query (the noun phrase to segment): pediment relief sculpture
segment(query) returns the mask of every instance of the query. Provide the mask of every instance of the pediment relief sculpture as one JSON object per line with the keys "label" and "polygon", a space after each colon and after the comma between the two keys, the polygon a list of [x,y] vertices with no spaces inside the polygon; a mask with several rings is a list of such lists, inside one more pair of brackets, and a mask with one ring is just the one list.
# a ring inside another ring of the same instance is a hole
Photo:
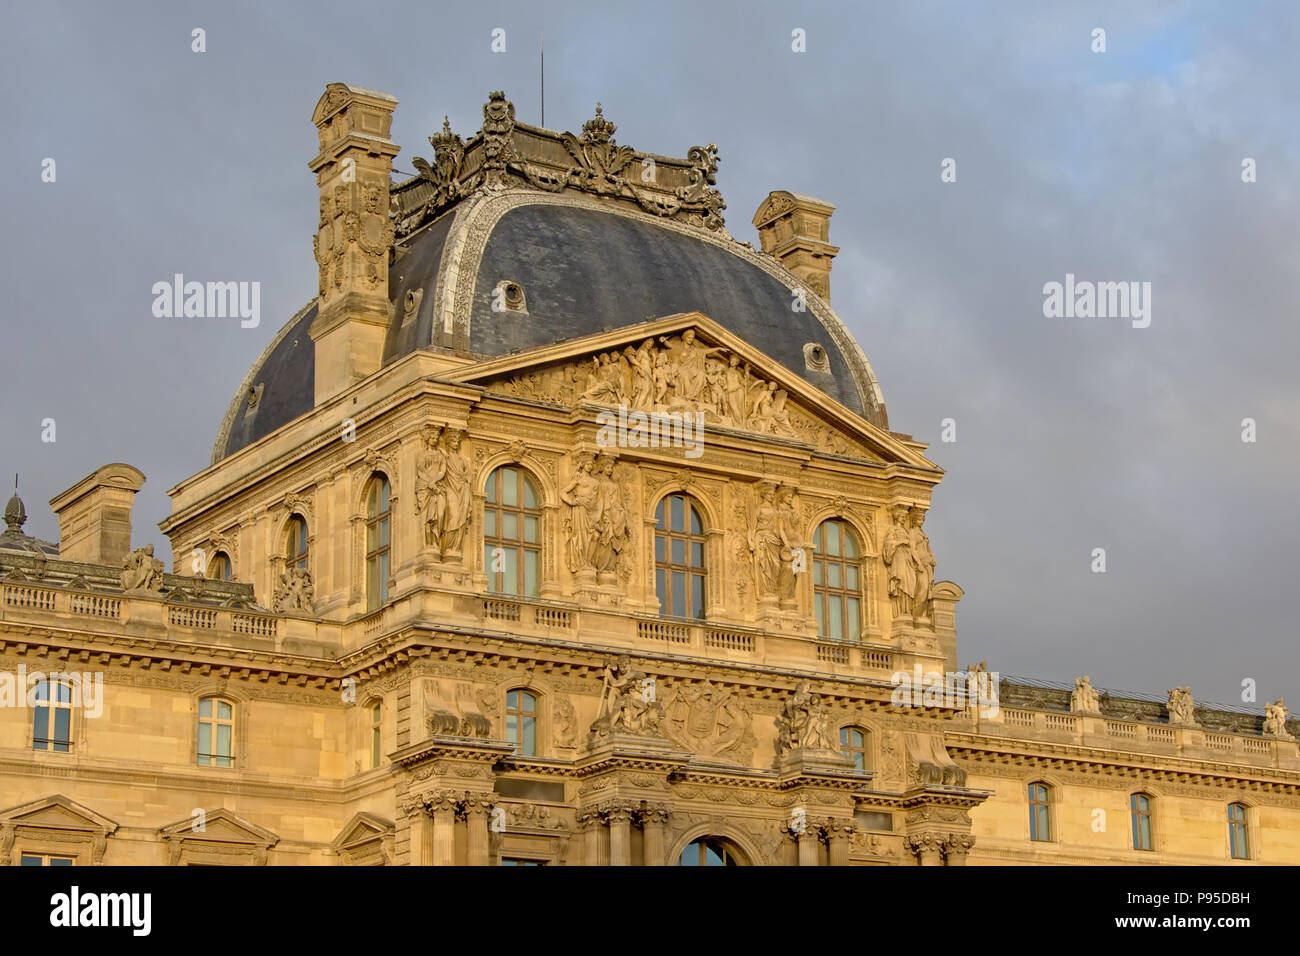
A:
{"label": "pediment relief sculpture", "polygon": [[660,736],[660,723],[664,714],[662,706],[656,699],[654,682],[644,672],[633,666],[628,655],[620,655],[616,661],[606,666],[597,717],[591,726],[591,733],[597,737],[616,735],[647,736]]}
{"label": "pediment relief sculpture", "polygon": [[491,722],[475,698],[473,685],[467,682],[453,682],[449,687],[439,680],[427,680],[423,692],[424,722],[426,731],[432,736],[443,735],[467,737],[487,738],[491,736]]}
{"label": "pediment relief sculpture", "polygon": [[[587,403],[652,415],[681,416],[687,422],[729,428],[804,442],[832,454],[875,459],[857,442],[795,404],[779,382],[759,374],[742,356],[727,348],[704,344],[691,327],[678,334],[644,338],[639,344],[616,347],[565,363],[525,370],[509,378],[486,383],[489,389],[522,398],[574,407]],[[628,419],[629,435],[634,434],[640,419]]]}
{"label": "pediment relief sculpture", "polygon": [[793,694],[784,702],[781,713],[774,719],[777,730],[776,749],[778,760],[791,751],[802,750],[839,752],[832,740],[829,727],[829,717],[819,696],[811,692],[811,682],[801,681],[797,685]]}
{"label": "pediment relief sculpture", "polygon": [[700,756],[745,765],[750,765],[757,742],[752,730],[752,715],[735,693],[716,687],[708,681],[701,685],[688,685],[675,690],[664,702],[665,719],[660,725],[661,733],[675,744]]}

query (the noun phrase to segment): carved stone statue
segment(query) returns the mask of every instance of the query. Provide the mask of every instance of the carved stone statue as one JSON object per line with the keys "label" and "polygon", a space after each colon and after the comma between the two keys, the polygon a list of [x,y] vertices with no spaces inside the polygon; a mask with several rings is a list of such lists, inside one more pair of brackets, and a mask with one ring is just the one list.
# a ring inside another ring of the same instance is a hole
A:
{"label": "carved stone statue", "polygon": [[439,548],[438,529],[439,515],[434,512],[441,505],[437,495],[438,483],[446,473],[446,456],[439,446],[439,441],[443,428],[437,425],[428,425],[422,433],[424,448],[418,457],[416,465],[415,498],[416,510],[423,520],[425,545]]}
{"label": "carved stone statue", "polygon": [[1075,689],[1072,693],[1070,707],[1072,713],[1095,714],[1101,714],[1100,695],[1091,684],[1089,675],[1085,675],[1075,680]]}
{"label": "carved stone statue", "polygon": [[811,692],[811,682],[801,681],[796,686],[794,694],[785,702],[781,713],[775,720],[777,731],[777,754],[779,758],[791,751],[801,749],[820,751],[835,750],[828,728],[828,717],[819,697]]}
{"label": "carved stone statue", "polygon": [[1263,732],[1266,736],[1270,736],[1285,740],[1295,740],[1294,736],[1287,731],[1286,724],[1289,714],[1284,699],[1280,698],[1275,702],[1266,704],[1266,715],[1263,727]]}
{"label": "carved stone statue", "polygon": [[655,352],[653,339],[646,339],[636,350],[629,346],[623,352],[630,371],[630,397],[629,408],[648,411],[653,408],[655,397]]}
{"label": "carved stone statue", "polygon": [[[795,555],[804,550],[804,543],[801,531],[801,521],[794,499],[796,489],[791,484],[782,484],[777,492],[777,504],[781,537],[780,566],[778,577],[778,594],[782,610],[793,610],[795,606],[796,580]],[[806,559],[801,564],[801,568],[806,567]]]}
{"label": "carved stone statue", "polygon": [[605,668],[603,686],[597,717],[590,729],[599,736],[613,734],[644,735],[657,735],[659,723],[663,716],[662,707],[656,699],[653,684],[642,671],[632,666],[629,656],[624,654]]}
{"label": "carved stone statue", "polygon": [[909,532],[911,540],[911,560],[915,568],[915,591],[913,595],[913,619],[916,624],[931,623],[931,599],[934,580],[934,570],[937,563],[930,546],[928,537],[922,529],[926,511],[918,507],[913,507],[908,512],[910,527]]}
{"label": "carved stone statue", "polygon": [[891,509],[892,523],[883,543],[882,557],[889,574],[888,592],[891,598],[895,617],[912,617],[917,589],[917,569],[912,557],[913,536],[907,525],[908,505],[896,504]]}
{"label": "carved stone statue", "polygon": [[727,367],[723,374],[723,385],[725,393],[726,418],[730,419],[731,424],[738,428],[745,428],[747,424],[747,408],[749,369],[748,365],[741,367],[739,356],[733,353],[729,358]]}
{"label": "carved stone statue", "polygon": [[[594,474],[599,486],[597,499],[598,507],[592,529],[594,534],[590,551],[590,562],[601,576],[614,575],[630,537],[629,516],[625,501],[625,489],[613,477],[615,456],[603,451],[596,459]],[[605,583],[614,583],[606,578]]]}
{"label": "carved stone statue", "polygon": [[751,728],[752,716],[733,692],[717,688],[707,681],[702,685],[686,685],[675,692],[664,704],[665,719],[660,726],[661,733],[678,746],[702,756],[724,759],[744,765],[749,765],[756,741]]}
{"label": "carved stone statue", "polygon": [[145,591],[158,592],[162,590],[164,569],[163,562],[154,557],[154,549],[151,543],[141,548],[131,551],[124,562],[124,568],[120,576],[121,584],[124,591]]}
{"label": "carved stone statue", "polygon": [[470,462],[459,452],[465,433],[458,429],[449,429],[443,434],[442,462],[441,473],[435,482],[431,500],[431,509],[434,517],[435,545],[443,560],[455,560],[460,558],[471,511]]}
{"label": "carved stone statue", "polygon": [[311,614],[314,610],[314,587],[311,574],[308,570],[297,567],[290,567],[281,573],[273,598],[273,608],[278,613],[304,611]]}
{"label": "carved stone statue", "polygon": [[758,505],[752,520],[749,538],[749,547],[753,557],[760,606],[778,604],[781,573],[781,553],[783,545],[781,512],[776,502],[777,484],[770,481],[762,481],[758,488]]}
{"label": "carved stone statue", "polygon": [[579,572],[594,569],[591,554],[596,534],[595,527],[601,515],[601,481],[592,474],[595,461],[592,454],[583,452],[576,457],[576,474],[561,494],[561,498],[569,507],[569,515],[566,522],[568,560],[570,571]]}
{"label": "carved stone statue", "polygon": [[1191,726],[1197,725],[1194,715],[1194,701],[1189,687],[1179,687],[1167,692],[1169,696],[1167,708],[1170,723]]}

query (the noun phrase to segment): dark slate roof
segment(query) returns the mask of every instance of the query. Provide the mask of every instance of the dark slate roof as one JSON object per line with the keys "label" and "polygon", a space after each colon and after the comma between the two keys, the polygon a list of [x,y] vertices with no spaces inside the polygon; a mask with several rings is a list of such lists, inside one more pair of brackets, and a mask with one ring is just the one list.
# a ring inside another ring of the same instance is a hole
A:
{"label": "dark slate roof", "polygon": [[308,331],[318,311],[314,302],[281,337],[251,379],[252,387],[263,386],[256,405],[250,408],[246,394],[240,397],[221,458],[227,456],[267,435],[292,420],[311,411],[314,406],[314,344]]}
{"label": "dark slate roof", "polygon": [[[504,214],[491,235],[478,271],[470,325],[470,352],[498,356],[677,313],[700,311],[859,414],[864,410],[852,373],[835,342],[811,311],[793,312],[791,288],[758,267],[711,243],[648,223],[587,208],[537,204],[518,207]],[[492,291],[506,278],[522,286],[529,316],[491,310]],[[803,348],[809,342],[820,344],[831,359],[830,374],[807,371]]]}
{"label": "dark slate roof", "polygon": [[[860,415],[865,411],[851,368],[838,346],[812,311],[794,312],[790,286],[742,257],[692,235],[598,209],[534,203],[508,210],[494,226],[478,266],[474,299],[470,306],[469,353],[494,357],[684,312],[701,311]],[[314,302],[281,330],[264,361],[254,367],[236,402],[228,433],[214,451],[214,461],[229,456],[314,408],[314,344],[307,332],[318,311]],[[384,365],[433,344],[437,285],[445,247],[456,216],[456,207],[402,243],[389,275],[394,318],[385,336]],[[528,315],[491,311],[492,290],[506,278],[523,287]],[[807,370],[803,347],[807,342],[821,344],[830,360],[830,373]],[[404,325],[406,293],[424,290],[416,316]],[[255,407],[248,406],[248,388],[263,387]]]}

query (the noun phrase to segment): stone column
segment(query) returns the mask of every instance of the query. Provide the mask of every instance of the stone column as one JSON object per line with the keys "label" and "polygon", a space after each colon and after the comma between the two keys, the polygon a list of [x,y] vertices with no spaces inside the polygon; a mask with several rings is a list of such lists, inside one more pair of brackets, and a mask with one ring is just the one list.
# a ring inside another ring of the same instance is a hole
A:
{"label": "stone column", "polygon": [[471,866],[486,866],[490,864],[490,852],[488,820],[493,804],[491,800],[480,796],[467,798],[464,805],[464,812],[467,823],[468,838],[467,857],[467,864]]}
{"label": "stone column", "polygon": [[644,866],[666,866],[665,853],[665,830],[669,815],[667,807],[656,806],[643,809],[641,815],[643,832]]}
{"label": "stone column", "polygon": [[847,866],[849,862],[849,853],[851,837],[855,829],[854,825],[842,820],[829,820],[825,828],[828,847],[829,866]]}
{"label": "stone column", "polygon": [[928,832],[909,834],[905,841],[908,848],[917,856],[918,866],[937,866],[942,865],[942,852],[944,840],[941,835]]}
{"label": "stone column", "polygon": [[407,818],[409,830],[409,857],[411,866],[427,866],[433,863],[433,821],[425,805],[423,797],[411,797],[403,802],[402,808]]}
{"label": "stone column", "polygon": [[962,866],[966,865],[967,856],[975,841],[974,837],[968,834],[953,834],[948,836],[944,849],[946,866]]}
{"label": "stone column", "polygon": [[608,810],[607,815],[609,830],[609,866],[629,866],[631,862],[630,857],[631,845],[630,834],[632,811],[629,807],[615,806]]}
{"label": "stone column", "polygon": [[818,865],[820,838],[820,828],[808,824],[801,832],[797,833],[798,854],[799,866],[814,866]]}
{"label": "stone column", "polygon": [[453,866],[455,862],[455,825],[458,801],[457,795],[449,791],[442,791],[433,796],[429,803],[433,819],[433,835],[432,866]]}
{"label": "stone column", "polygon": [[606,840],[603,816],[600,811],[590,809],[578,813],[578,822],[584,831],[584,866],[601,866],[608,864],[608,844]]}

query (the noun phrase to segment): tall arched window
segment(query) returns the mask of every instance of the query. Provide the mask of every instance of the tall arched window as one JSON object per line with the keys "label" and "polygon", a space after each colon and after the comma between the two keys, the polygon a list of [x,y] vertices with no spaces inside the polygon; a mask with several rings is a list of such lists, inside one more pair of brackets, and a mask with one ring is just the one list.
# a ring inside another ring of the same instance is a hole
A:
{"label": "tall arched window", "polygon": [[516,754],[523,756],[536,756],[538,752],[537,741],[537,698],[530,692],[520,689],[507,692],[506,711],[506,735],[508,740],[514,743]]}
{"label": "tall arched window", "polygon": [[33,729],[33,750],[66,753],[71,749],[72,688],[69,684],[42,679],[34,686]]}
{"label": "tall arched window", "polygon": [[228,555],[224,552],[218,551],[213,556],[208,567],[207,577],[214,580],[227,581],[231,579],[232,573],[232,564]]}
{"label": "tall arched window", "polygon": [[705,615],[706,574],[705,559],[706,538],[699,509],[689,497],[672,493],[660,501],[656,510],[655,555],[655,583],[661,615],[682,618],[702,619]]}
{"label": "tall arched window", "polygon": [[488,591],[499,593],[535,597],[539,595],[541,558],[540,529],[542,514],[539,495],[535,484],[526,471],[517,467],[507,466],[495,469],[488,477],[485,488],[486,499],[484,515],[484,566],[488,579]]}
{"label": "tall arched window", "polygon": [[306,520],[300,515],[295,514],[290,517],[286,530],[285,555],[287,568],[297,568],[308,570],[308,532]]}
{"label": "tall arched window", "polygon": [[856,771],[865,772],[870,768],[869,743],[869,733],[862,728],[849,726],[840,729],[840,741],[842,754],[852,760]]}
{"label": "tall arched window", "polygon": [[814,584],[814,606],[819,636],[828,640],[860,641],[862,634],[862,601],[860,551],[856,536],[848,524],[840,520],[832,519],[822,522],[817,528],[814,538],[813,580]]}
{"label": "tall arched window", "polygon": [[744,864],[727,843],[720,840],[709,838],[702,838],[692,842],[685,847],[678,860],[678,866],[739,866]]}
{"label": "tall arched window", "polygon": [[233,767],[234,763],[233,745],[234,733],[234,704],[230,701],[216,697],[206,697],[199,700],[198,734],[197,739],[197,761],[200,766]]}
{"label": "tall arched window", "polygon": [[1131,822],[1133,846],[1134,850],[1153,850],[1152,811],[1152,798],[1146,793],[1135,793],[1130,795]]}
{"label": "tall arched window", "polygon": [[1247,819],[1247,809],[1243,804],[1235,803],[1228,805],[1228,828],[1230,844],[1230,851],[1232,859],[1249,859],[1249,843]]}
{"label": "tall arched window", "polygon": [[386,476],[377,472],[371,479],[367,497],[366,546],[366,566],[367,608],[372,611],[387,603],[390,569],[391,527],[390,485]]}
{"label": "tall arched window", "polygon": [[369,708],[370,742],[370,749],[371,769],[376,769],[380,766],[382,757],[382,719],[383,713],[381,701],[374,701]]}
{"label": "tall arched window", "polygon": [[1040,782],[1035,782],[1028,785],[1030,837],[1031,841],[1048,842],[1052,841],[1051,810],[1049,797],[1051,792],[1047,784]]}

